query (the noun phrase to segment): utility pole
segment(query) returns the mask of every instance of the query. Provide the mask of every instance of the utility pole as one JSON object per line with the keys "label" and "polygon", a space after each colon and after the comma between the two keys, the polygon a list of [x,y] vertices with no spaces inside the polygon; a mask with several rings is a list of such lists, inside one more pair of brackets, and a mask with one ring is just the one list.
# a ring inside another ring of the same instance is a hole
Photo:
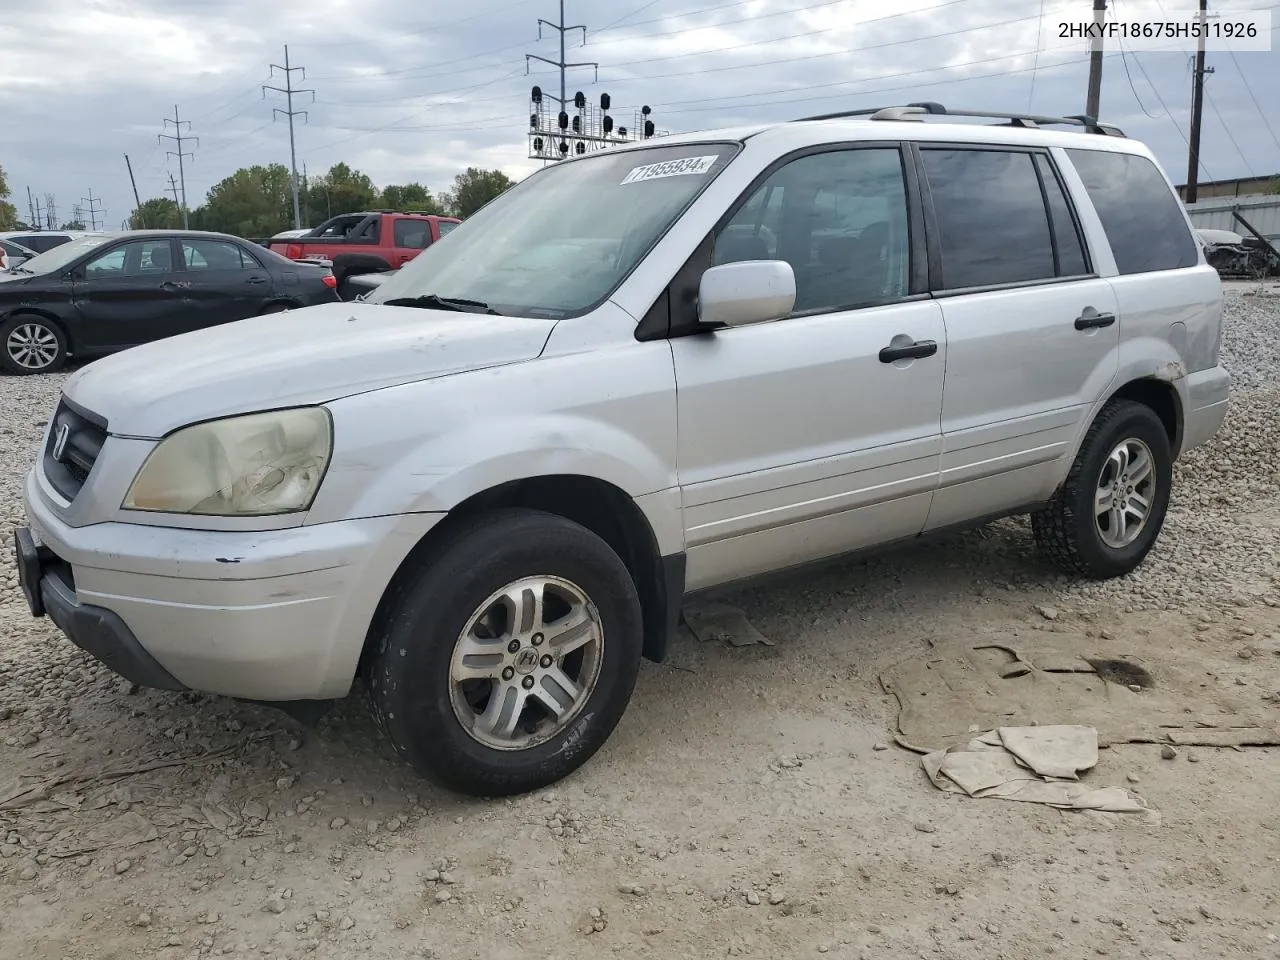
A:
{"label": "utility pole", "polygon": [[1204,76],[1213,72],[1213,67],[1205,67],[1205,29],[1207,6],[1207,0],[1199,0],[1199,17],[1200,27],[1193,76],[1193,96],[1188,164],[1188,172],[1184,203],[1191,204],[1197,202],[1203,103]]}
{"label": "utility pole", "polygon": [[135,211],[137,211],[143,228],[146,228],[145,218],[140,212],[142,208],[130,160],[127,154],[124,155],[135,199]]}
{"label": "utility pole", "polygon": [[277,69],[283,72],[285,80],[285,87],[263,85],[263,98],[269,90],[286,94],[287,109],[273,108],[273,121],[278,114],[288,117],[291,160],[291,182],[295,229],[302,229],[300,208],[294,127],[294,116],[301,115],[306,123],[308,119],[306,111],[295,111],[293,105],[293,96],[309,92],[314,103],[314,90],[292,88],[292,73],[298,71],[305,81],[305,67],[290,67],[288,46],[284,45],[284,65],[270,64],[271,76],[274,77]]}
{"label": "utility pole", "polygon": [[44,197],[45,201],[45,217],[47,229],[52,230],[57,229],[59,225],[57,221],[55,197],[52,193],[46,193]]}
{"label": "utility pole", "polygon": [[170,183],[170,191],[172,192],[176,208],[180,206],[178,190],[178,186],[171,171],[168,175]]}
{"label": "utility pole", "polygon": [[30,186],[27,189],[28,196],[29,212],[31,219],[31,225],[34,230],[40,230],[41,226],[38,204],[34,201]]}
{"label": "utility pole", "polygon": [[88,204],[88,213],[90,220],[90,229],[97,232],[97,216],[100,211],[95,208],[95,204],[100,204],[100,198],[94,198],[92,194],[92,189],[89,189],[87,198],[82,198],[82,202]]}
{"label": "utility pole", "polygon": [[560,94],[556,101],[560,104],[562,113],[567,112],[566,77],[566,70],[570,68],[585,67],[589,66],[594,68],[598,80],[598,63],[592,62],[572,63],[566,62],[566,47],[565,38],[567,33],[582,30],[583,42],[586,43],[586,25],[565,25],[565,0],[559,0],[559,23],[552,23],[542,19],[538,19],[539,39],[542,39],[542,27],[545,26],[559,34],[560,55],[558,60],[554,61],[538,55],[526,54],[526,74],[530,60],[537,60],[558,68],[560,81]]}
{"label": "utility pole", "polygon": [[184,124],[190,130],[190,121],[180,121],[177,107],[175,104],[175,115],[172,120],[165,118],[164,122],[166,130],[169,123],[175,124],[175,135],[163,134],[157,136],[161,145],[165,139],[174,140],[177,148],[176,154],[168,151],[167,156],[177,156],[180,170],[181,196],[180,206],[182,213],[183,229],[189,229],[189,220],[185,189],[184,157],[189,156],[194,160],[194,154],[184,154],[182,147],[184,141],[195,140],[198,147],[198,137],[184,136],[182,132]]}
{"label": "utility pole", "polygon": [[1100,111],[1100,92],[1103,61],[1103,40],[1101,31],[1105,23],[1106,9],[1106,0],[1093,0],[1094,28],[1095,32],[1091,39],[1090,69],[1085,114],[1098,120]]}

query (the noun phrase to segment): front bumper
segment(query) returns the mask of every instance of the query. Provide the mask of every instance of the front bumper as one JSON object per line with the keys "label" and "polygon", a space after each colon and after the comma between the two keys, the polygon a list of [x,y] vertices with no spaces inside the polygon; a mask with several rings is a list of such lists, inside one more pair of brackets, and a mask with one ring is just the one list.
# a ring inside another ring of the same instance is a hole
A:
{"label": "front bumper", "polygon": [[28,528],[17,528],[14,533],[19,582],[33,616],[47,615],[75,644],[99,660],[118,675],[142,686],[170,690],[186,689],[150,656],[121,618],[109,609],[80,603],[61,562],[43,545],[37,546]]}
{"label": "front bumper", "polygon": [[370,518],[255,532],[193,530],[115,522],[72,527],[62,522],[43,495],[34,470],[27,477],[25,500],[30,529],[16,534],[20,579],[33,615],[46,614],[75,643],[121,675],[149,688],[196,690],[252,700],[277,701],[337,698],[349,693],[369,625],[387,584],[409,551],[443,515],[425,514]]}

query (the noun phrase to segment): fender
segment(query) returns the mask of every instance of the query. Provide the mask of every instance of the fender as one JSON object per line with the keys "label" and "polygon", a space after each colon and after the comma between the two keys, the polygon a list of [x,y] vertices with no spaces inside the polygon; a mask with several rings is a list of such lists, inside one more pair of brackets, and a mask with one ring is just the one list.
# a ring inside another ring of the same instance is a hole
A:
{"label": "fender", "polygon": [[[1179,423],[1188,404],[1187,368],[1175,344],[1180,337],[1185,338],[1185,326],[1178,322],[1169,333],[1168,339],[1152,336],[1140,336],[1122,342],[1117,349],[1117,364],[1115,377],[1091,407],[1077,429],[1067,463],[1073,463],[1078,454],[1086,433],[1100,412],[1122,388],[1135,381],[1152,380],[1171,385],[1175,393]],[[1180,336],[1177,329],[1183,329]]]}

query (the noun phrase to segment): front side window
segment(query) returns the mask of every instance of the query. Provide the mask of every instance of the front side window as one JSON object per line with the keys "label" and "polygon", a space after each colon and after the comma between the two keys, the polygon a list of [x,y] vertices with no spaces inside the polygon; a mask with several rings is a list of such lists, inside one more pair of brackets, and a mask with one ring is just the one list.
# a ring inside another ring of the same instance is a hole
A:
{"label": "front side window", "polygon": [[148,239],[125,243],[89,260],[84,267],[85,279],[103,279],[167,274],[173,271],[171,247],[169,239]]}
{"label": "front side window", "polygon": [[1199,256],[1198,249],[1179,202],[1163,174],[1149,159],[1141,156],[1087,149],[1071,149],[1066,152],[1082,180],[1102,223],[1121,275],[1179,269],[1197,265]]}
{"label": "front side window", "polygon": [[386,303],[430,296],[479,302],[501,314],[564,317],[588,312],[606,299],[734,155],[738,146],[722,142],[608,151],[547,166],[504,193],[452,230],[449,242],[430,245],[368,296],[368,302]]}
{"label": "front side window", "polygon": [[713,264],[775,258],[790,263],[796,278],[796,313],[847,309],[905,296],[908,291],[909,241],[906,190],[900,151],[891,147],[827,151],[792,160],[770,175],[715,237]]}
{"label": "front side window", "polygon": [[941,249],[943,286],[950,290],[1047,280],[1057,277],[1051,228],[1034,160],[1031,153],[990,149],[947,149],[925,148],[921,151],[935,214],[937,239]]}

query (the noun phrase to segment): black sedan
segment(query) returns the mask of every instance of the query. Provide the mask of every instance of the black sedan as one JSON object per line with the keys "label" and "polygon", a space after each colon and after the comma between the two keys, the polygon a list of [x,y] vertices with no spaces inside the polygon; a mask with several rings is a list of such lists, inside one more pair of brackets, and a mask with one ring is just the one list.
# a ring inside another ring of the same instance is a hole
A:
{"label": "black sedan", "polygon": [[252,243],[230,235],[192,231],[129,231],[85,236],[45,252],[0,275],[0,369],[13,374],[46,373],[60,368],[69,356],[85,359],[190,331],[292,308],[337,301],[336,282],[327,266],[292,261]]}

